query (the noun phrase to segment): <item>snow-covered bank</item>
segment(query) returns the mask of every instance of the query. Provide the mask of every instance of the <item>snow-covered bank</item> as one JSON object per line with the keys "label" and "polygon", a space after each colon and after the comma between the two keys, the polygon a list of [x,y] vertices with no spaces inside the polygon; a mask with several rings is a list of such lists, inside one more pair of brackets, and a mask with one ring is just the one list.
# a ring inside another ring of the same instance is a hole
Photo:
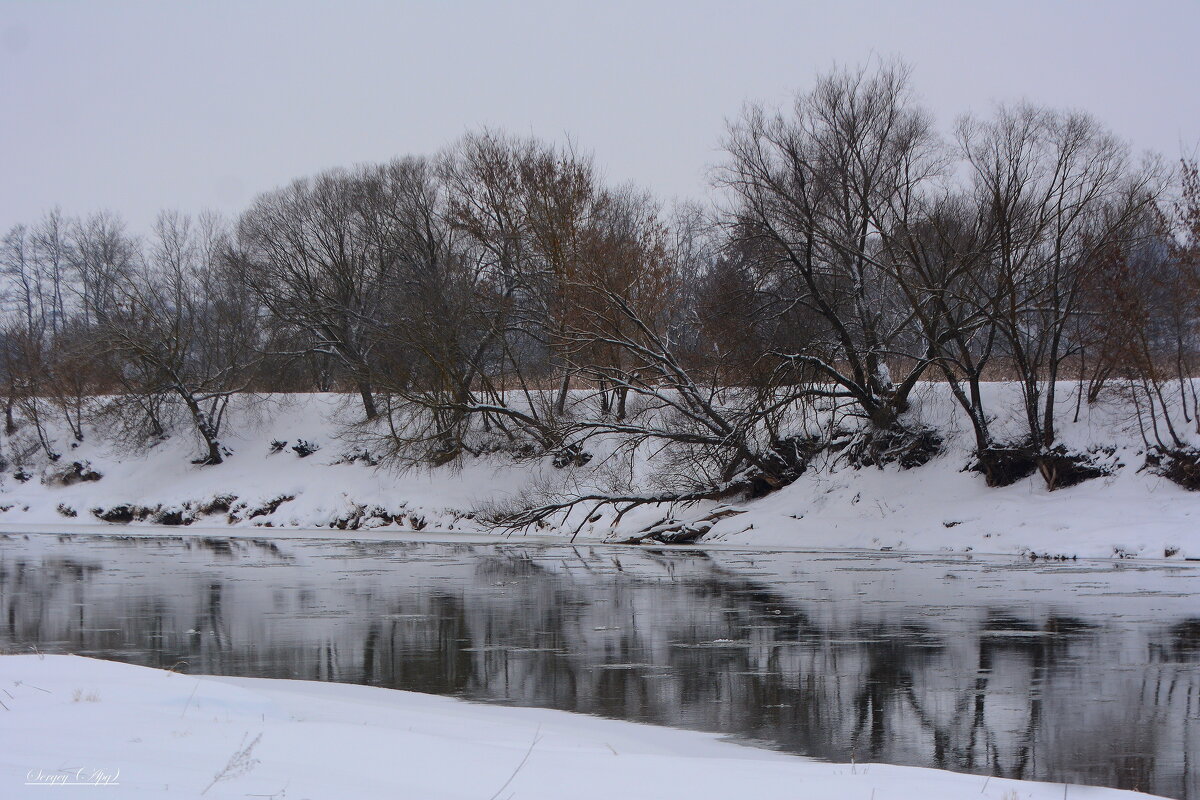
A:
{"label": "snow-covered bank", "polygon": [[[956,800],[961,797],[1052,799],[1064,797],[1064,785],[983,778],[935,770],[872,764],[827,764],[725,742],[713,736],[545,710],[480,706],[451,699],[370,687],[296,681],[199,677],[77,657],[28,655],[0,657],[0,686],[4,693],[5,746],[0,754],[0,786],[5,797],[41,796],[47,783],[90,784],[115,796],[434,798],[651,798],[674,797],[729,799],[752,789],[756,797]],[[1069,798],[1129,798],[1149,795],[1071,785]]]}
{"label": "snow-covered bank", "polygon": [[[528,490],[569,483],[584,490],[605,480],[602,453],[585,469],[570,472],[541,461],[514,461],[503,453],[467,459],[455,465],[400,473],[363,463],[361,445],[344,436],[345,422],[356,411],[335,395],[301,395],[237,414],[224,440],[233,452],[223,465],[194,466],[195,445],[185,434],[175,436],[138,455],[95,434],[75,448],[58,436],[63,458],[55,465],[15,459],[22,433],[3,442],[11,466],[0,476],[0,530],[96,530],[98,514],[132,523],[108,526],[119,531],[146,525],[187,525],[189,530],[311,529],[349,537],[368,529],[494,535],[477,512],[512,500]],[[1140,438],[1122,408],[1084,407],[1078,423],[1065,413],[1061,439],[1074,450],[1106,448],[1111,475],[1050,493],[1037,475],[1000,489],[987,488],[981,476],[969,471],[971,438],[943,386],[924,386],[914,414],[946,435],[946,450],[923,467],[903,471],[896,466],[860,469],[819,463],[786,489],[739,507],[740,512],[717,521],[703,541],[753,547],[846,548],[1051,555],[1185,559],[1200,557],[1200,493],[1191,493],[1144,469]],[[667,516],[696,520],[712,512],[712,502],[684,508],[644,507],[623,517],[620,530],[613,530],[611,513],[584,523],[578,534],[586,540],[620,539]],[[303,458],[292,448],[303,440],[321,448]],[[64,474],[76,461],[92,480]],[[1013,386],[992,385],[992,394],[1013,393]],[[997,419],[993,425],[1001,432],[1015,421]],[[582,517],[575,517],[563,530],[570,535]],[[1014,408],[1012,402],[994,402],[994,408]],[[531,533],[556,536],[551,529]]]}

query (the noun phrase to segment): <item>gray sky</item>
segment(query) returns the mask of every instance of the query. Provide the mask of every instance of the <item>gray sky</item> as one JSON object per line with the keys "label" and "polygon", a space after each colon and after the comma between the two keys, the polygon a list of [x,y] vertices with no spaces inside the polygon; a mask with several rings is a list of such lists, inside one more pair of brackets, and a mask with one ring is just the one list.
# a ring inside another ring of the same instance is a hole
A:
{"label": "gray sky", "polygon": [[1200,143],[1200,3],[1195,0],[1043,2],[696,2],[306,2],[0,2],[0,230],[34,219],[57,202],[69,215],[114,208],[143,230],[160,208],[240,210],[259,192],[321,168],[437,150],[471,128],[487,125],[551,139],[570,134],[616,181],[635,180],[663,196],[701,196],[708,167],[717,162],[724,125],[749,98],[777,105],[835,63],[857,65],[873,55],[901,57],[913,66],[915,87],[945,129],[964,111],[986,112],[993,101],[1022,99],[1089,110],[1135,145],[1175,158]]}

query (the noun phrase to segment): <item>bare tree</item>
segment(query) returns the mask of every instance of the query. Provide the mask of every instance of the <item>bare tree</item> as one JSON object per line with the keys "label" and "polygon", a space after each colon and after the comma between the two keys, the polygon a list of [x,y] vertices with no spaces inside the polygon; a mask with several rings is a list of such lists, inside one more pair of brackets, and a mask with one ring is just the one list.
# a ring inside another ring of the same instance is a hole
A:
{"label": "bare tree", "polygon": [[103,348],[116,360],[126,392],[110,408],[118,414],[149,418],[151,430],[160,427],[162,408],[178,403],[204,447],[204,455],[195,463],[220,464],[229,453],[219,440],[230,398],[247,390],[247,379],[257,353],[257,309],[250,292],[231,267],[228,257],[228,234],[219,220],[207,215],[196,226],[187,216],[165,211],[157,220],[147,264],[118,286],[120,301],[101,328]]}
{"label": "bare tree", "polygon": [[8,379],[6,383],[9,391],[7,428],[14,429],[11,410],[15,405],[32,424],[42,451],[50,461],[57,461],[61,455],[52,441],[47,427],[43,380],[46,372],[46,359],[49,337],[42,266],[32,237],[25,225],[17,225],[6,234],[0,252],[0,264],[10,287],[9,312],[13,318],[5,333],[5,362]]}
{"label": "bare tree", "polygon": [[260,302],[272,313],[278,326],[292,327],[305,335],[305,349],[292,354],[322,353],[336,359],[359,394],[367,420],[378,415],[372,383],[371,359],[377,340],[373,321],[379,317],[387,266],[375,243],[368,238],[363,216],[369,168],[354,171],[332,170],[259,197],[242,217],[238,227],[238,256],[241,269]]}
{"label": "bare tree", "polygon": [[893,283],[881,236],[897,226],[909,223],[929,182],[942,170],[944,154],[927,116],[911,99],[906,68],[886,64],[874,71],[837,71],[820,77],[812,92],[798,96],[789,115],[773,114],[751,106],[732,129],[727,144],[729,159],[719,182],[733,194],[732,234],[753,244],[749,250],[760,258],[758,291],[772,300],[767,306],[779,315],[795,315],[798,310],[820,326],[819,336],[807,341],[803,350],[781,349],[777,357],[818,370],[838,395],[851,399],[876,433],[896,429],[913,388],[933,358],[924,341],[912,335],[912,312]]}
{"label": "bare tree", "polygon": [[1188,435],[1188,426],[1200,433],[1200,402],[1195,384],[1198,347],[1197,327],[1200,316],[1200,189],[1195,165],[1184,161],[1180,168],[1181,198],[1153,219],[1143,242],[1110,251],[1099,272],[1093,294],[1093,308],[1104,310],[1096,314],[1094,337],[1099,344],[1100,376],[1095,383],[1121,387],[1120,396],[1132,404],[1151,467],[1189,489],[1200,488],[1200,454]]}
{"label": "bare tree", "polygon": [[99,212],[71,226],[71,246],[69,252],[74,279],[68,285],[68,292],[74,294],[84,326],[104,322],[107,314],[117,304],[117,287],[129,279],[138,262],[140,244],[127,233],[125,224],[115,213]]}
{"label": "bare tree", "polygon": [[1057,382],[1064,364],[1081,353],[1078,322],[1088,285],[1094,281],[1108,250],[1125,248],[1145,233],[1145,217],[1154,211],[1162,180],[1154,165],[1138,168],[1131,162],[1127,147],[1087,115],[1052,111],[1026,104],[1000,108],[990,121],[964,120],[959,129],[960,147],[972,175],[974,198],[990,230],[987,269],[995,296],[988,306],[1005,361],[1021,385],[1027,437],[1019,446],[1031,449],[1033,459],[1051,488],[1065,484],[1063,472],[1070,472],[1070,465],[1052,453],[1057,443]]}

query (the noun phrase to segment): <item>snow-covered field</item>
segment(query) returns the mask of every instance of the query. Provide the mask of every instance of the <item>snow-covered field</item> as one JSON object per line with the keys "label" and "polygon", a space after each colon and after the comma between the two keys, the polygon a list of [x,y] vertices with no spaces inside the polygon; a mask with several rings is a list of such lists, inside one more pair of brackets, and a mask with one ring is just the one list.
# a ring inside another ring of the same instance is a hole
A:
{"label": "snow-covered field", "polygon": [[[224,438],[234,454],[218,467],[194,467],[195,443],[181,433],[138,455],[95,435],[74,449],[58,436],[64,456],[58,466],[79,460],[104,476],[99,481],[47,486],[45,464],[30,463],[28,481],[18,482],[11,466],[0,479],[0,531],[65,530],[102,526],[91,511],[128,504],[159,510],[159,519],[191,521],[189,530],[269,527],[311,532],[348,524],[362,529],[344,536],[388,536],[403,530],[459,534],[495,534],[476,517],[479,510],[510,502],[531,487],[571,482],[588,489],[589,473],[557,470],[545,462],[515,462],[502,454],[466,459],[462,464],[400,473],[345,459],[361,446],[344,436],[342,422],[357,413],[345,398],[331,395],[297,395],[254,412],[238,412]],[[988,489],[980,475],[967,471],[971,439],[944,388],[934,384],[920,389],[915,414],[947,435],[947,450],[924,467],[904,471],[895,466],[861,470],[819,464],[786,489],[743,506],[744,512],[718,521],[704,541],[742,546],[885,549],[930,552],[1028,553],[1107,558],[1116,556],[1179,560],[1200,555],[1200,493],[1191,493],[1141,468],[1145,459],[1135,427],[1123,409],[1106,405],[1084,410],[1078,423],[1071,422],[1074,393],[1065,385],[1062,439],[1071,448],[1113,447],[1114,475],[1050,493],[1037,475],[1001,489]],[[580,538],[595,540],[621,538],[670,514],[689,520],[709,513],[712,503],[677,509],[647,507],[626,515],[618,532],[611,528],[611,515],[582,526]],[[1012,385],[991,385],[995,410],[1016,409]],[[290,449],[301,439],[321,447],[304,459]],[[1012,417],[996,419],[992,427],[1001,434],[1017,425]],[[232,513],[207,507],[221,497],[232,503]],[[10,463],[18,442],[5,442]],[[271,453],[272,441],[287,442],[282,451]]]}
{"label": "snow-covered field", "polygon": [[452,699],[370,687],[298,681],[201,677],[77,657],[25,655],[0,657],[4,746],[0,751],[0,793],[5,797],[44,797],[50,784],[65,784],[60,790],[126,798],[169,796],[308,798],[548,798],[712,798],[722,800],[752,792],[756,798],[958,800],[969,797],[1015,800],[1145,797],[1149,795],[1099,788],[1016,781],[878,764],[826,764],[722,741],[714,736],[546,710],[481,706]]}

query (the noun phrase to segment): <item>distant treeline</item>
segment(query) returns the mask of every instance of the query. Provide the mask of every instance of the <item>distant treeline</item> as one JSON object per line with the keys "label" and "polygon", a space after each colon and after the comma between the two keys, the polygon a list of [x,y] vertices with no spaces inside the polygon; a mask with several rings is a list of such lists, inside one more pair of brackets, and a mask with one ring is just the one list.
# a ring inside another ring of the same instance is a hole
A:
{"label": "distant treeline", "polygon": [[[572,147],[488,131],[470,134],[441,153],[324,172],[261,195],[236,220],[164,212],[146,237],[134,236],[112,212],[75,220],[57,211],[7,232],[0,255],[6,302],[0,350],[0,377],[10,437],[24,425],[51,461],[61,455],[46,431],[53,416],[80,439],[93,415],[124,442],[147,442],[185,425],[202,441],[204,464],[223,461],[222,427],[231,395],[250,392],[347,391],[361,398],[362,424],[392,461],[443,463],[486,449],[552,459],[559,465],[587,463],[593,439],[618,437],[629,453],[644,445],[670,453],[674,482],[655,495],[600,494],[599,503],[766,492],[792,481],[822,447],[844,447],[857,463],[920,462],[938,449],[939,436],[906,413],[919,381],[946,382],[973,429],[979,470],[993,486],[1039,471],[1052,488],[1087,476],[1087,458],[1059,446],[1059,416],[1110,391],[1121,391],[1137,414],[1153,464],[1194,484],[1198,458],[1189,438],[1200,421],[1195,385],[1200,294],[1200,183],[1195,165],[1139,156],[1089,115],[1016,103],[958,122],[951,136],[940,133],[911,93],[903,65],[826,73],[782,112],[749,106],[728,129],[711,203],[665,206],[641,188],[609,185],[591,159]],[[1000,375],[1021,384],[1023,430],[997,437],[980,383]],[[841,421],[821,434],[805,424],[818,410]],[[1056,395],[1057,380],[1080,380],[1073,404]]]}

